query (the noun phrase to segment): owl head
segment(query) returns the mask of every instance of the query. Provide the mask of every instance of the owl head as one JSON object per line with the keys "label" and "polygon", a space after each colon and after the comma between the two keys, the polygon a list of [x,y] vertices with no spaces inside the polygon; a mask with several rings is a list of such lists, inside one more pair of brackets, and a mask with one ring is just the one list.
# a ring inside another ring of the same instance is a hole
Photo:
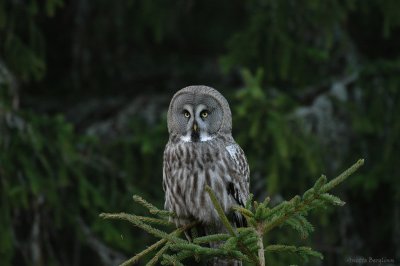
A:
{"label": "owl head", "polygon": [[216,134],[231,134],[232,124],[231,112],[227,100],[216,90],[210,87],[204,86],[188,86],[178,91],[171,100],[168,112],[168,130],[170,135],[174,135],[180,137],[181,140],[188,142],[198,142],[211,140]]}

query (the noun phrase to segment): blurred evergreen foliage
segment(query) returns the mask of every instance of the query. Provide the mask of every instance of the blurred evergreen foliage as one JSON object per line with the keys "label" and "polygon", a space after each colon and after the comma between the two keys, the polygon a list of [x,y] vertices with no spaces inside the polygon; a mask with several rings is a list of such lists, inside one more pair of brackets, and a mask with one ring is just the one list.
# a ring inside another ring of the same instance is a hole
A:
{"label": "blurred evergreen foliage", "polygon": [[[239,1],[129,1],[45,0],[0,0],[0,256],[2,265],[60,265],[111,264],[113,256],[123,261],[124,255],[141,250],[153,240],[121,223],[116,226],[97,219],[98,212],[134,209],[130,201],[131,194],[140,194],[162,207],[163,199],[161,184],[162,151],[167,139],[165,114],[170,96],[177,90],[189,84],[206,84],[221,90],[231,103],[234,121],[234,136],[247,154],[252,172],[252,190],[258,199],[269,195],[274,203],[304,190],[312,184],[312,178],[324,171],[329,177],[359,157],[366,158],[366,167],[350,179],[341,196],[350,205],[340,210],[339,215],[327,214],[315,215],[313,223],[323,224],[322,233],[298,244],[316,246],[325,256],[324,265],[344,265],[347,256],[384,257],[400,260],[400,172],[396,164],[400,161],[400,15],[400,2],[394,0],[352,1],[329,0],[285,1],[261,0]],[[272,265],[286,265],[294,261],[289,256],[270,257]],[[267,241],[278,242],[296,237],[279,233],[265,236]]]}

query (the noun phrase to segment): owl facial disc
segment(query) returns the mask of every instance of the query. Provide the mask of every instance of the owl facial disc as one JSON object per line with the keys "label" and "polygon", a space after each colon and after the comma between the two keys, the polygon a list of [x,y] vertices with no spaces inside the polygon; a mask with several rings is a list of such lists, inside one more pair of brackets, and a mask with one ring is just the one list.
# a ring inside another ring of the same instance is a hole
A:
{"label": "owl facial disc", "polygon": [[227,101],[220,93],[211,87],[203,86],[190,86],[182,89],[176,93],[171,100],[168,112],[168,130],[171,136],[184,142],[203,142],[211,140],[215,138],[219,135],[224,135],[231,136],[232,122],[230,109]]}
{"label": "owl facial disc", "polygon": [[207,132],[208,125],[206,120],[208,115],[208,112],[205,105],[201,104],[196,106],[186,105],[184,107],[184,112],[188,118],[186,130],[185,134],[182,135],[181,138],[184,142],[202,142],[211,140],[214,137]]}

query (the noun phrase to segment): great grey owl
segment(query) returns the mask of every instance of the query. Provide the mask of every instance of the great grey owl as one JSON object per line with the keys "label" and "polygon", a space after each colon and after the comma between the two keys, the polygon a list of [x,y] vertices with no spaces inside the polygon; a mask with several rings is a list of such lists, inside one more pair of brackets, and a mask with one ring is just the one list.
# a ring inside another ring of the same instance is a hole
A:
{"label": "great grey owl", "polygon": [[[224,232],[223,226],[205,188],[207,184],[212,188],[225,212],[231,219],[232,224],[238,227],[245,226],[246,220],[238,213],[233,213],[230,208],[235,205],[243,206],[249,196],[249,167],[243,151],[232,137],[232,120],[230,107],[226,99],[215,89],[205,86],[188,86],[178,91],[171,100],[168,112],[168,122],[169,140],[165,148],[163,164],[163,188],[165,192],[165,209],[176,213],[177,217],[172,219],[178,227],[194,220],[200,222],[205,234]],[[219,260],[214,262],[214,265],[240,264],[240,262]]]}

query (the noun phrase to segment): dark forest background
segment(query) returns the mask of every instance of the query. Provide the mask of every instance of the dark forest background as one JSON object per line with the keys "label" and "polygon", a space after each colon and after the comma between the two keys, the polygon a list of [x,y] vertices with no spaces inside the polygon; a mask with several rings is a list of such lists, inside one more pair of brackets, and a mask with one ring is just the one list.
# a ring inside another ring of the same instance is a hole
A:
{"label": "dark forest background", "polygon": [[[305,191],[323,173],[332,178],[360,158],[366,158],[366,165],[336,191],[348,205],[314,213],[312,220],[317,229],[309,239],[298,239],[297,234],[285,228],[267,237],[267,241],[311,246],[325,255],[324,262],[312,261],[305,264],[326,265],[348,265],[348,258],[385,258],[400,262],[400,2],[395,0],[305,1],[247,0],[110,1],[66,0],[0,0],[0,265],[115,265],[152,243],[155,239],[125,223],[104,221],[97,216],[102,212],[146,212],[133,204],[131,196],[138,193],[158,206],[163,206],[162,177],[162,152],[167,141],[166,110],[174,92],[187,85],[202,84],[214,87],[224,94],[230,103],[233,114],[234,137],[246,152],[252,173],[251,190],[259,200],[269,195],[275,203]],[[289,256],[267,256],[268,265],[304,264],[300,258]]]}

